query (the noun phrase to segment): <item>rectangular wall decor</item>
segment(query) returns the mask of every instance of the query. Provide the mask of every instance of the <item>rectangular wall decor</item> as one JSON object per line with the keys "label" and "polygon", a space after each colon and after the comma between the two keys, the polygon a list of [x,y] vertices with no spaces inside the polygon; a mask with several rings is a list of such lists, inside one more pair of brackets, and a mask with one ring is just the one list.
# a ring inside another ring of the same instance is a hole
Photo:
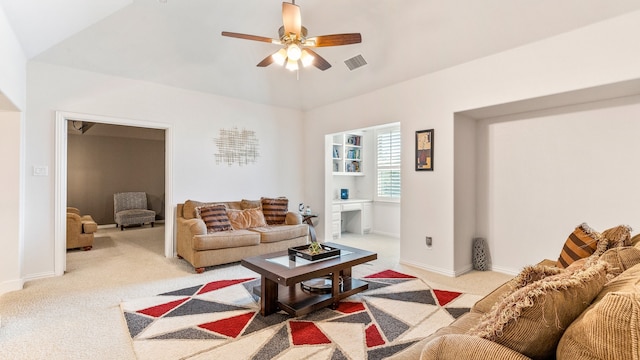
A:
{"label": "rectangular wall decor", "polygon": [[434,130],[432,129],[426,130],[416,131],[416,171],[433,171],[433,158],[434,150],[433,152],[434,136]]}

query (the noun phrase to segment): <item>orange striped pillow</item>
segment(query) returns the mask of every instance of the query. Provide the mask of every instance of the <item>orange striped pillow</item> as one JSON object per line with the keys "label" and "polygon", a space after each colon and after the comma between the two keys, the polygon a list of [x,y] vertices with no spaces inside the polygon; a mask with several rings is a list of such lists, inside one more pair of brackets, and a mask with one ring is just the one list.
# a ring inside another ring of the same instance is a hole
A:
{"label": "orange striped pillow", "polygon": [[589,227],[586,223],[583,223],[576,227],[566,240],[556,265],[561,268],[565,268],[575,261],[588,257],[596,251],[598,242],[601,238],[601,234]]}

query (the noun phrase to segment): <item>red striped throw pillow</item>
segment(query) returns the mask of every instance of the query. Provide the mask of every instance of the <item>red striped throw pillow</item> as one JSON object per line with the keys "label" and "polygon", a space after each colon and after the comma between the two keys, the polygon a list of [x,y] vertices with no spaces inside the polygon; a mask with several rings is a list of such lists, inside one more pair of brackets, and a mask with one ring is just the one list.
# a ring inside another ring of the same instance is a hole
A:
{"label": "red striped throw pillow", "polygon": [[285,223],[285,219],[288,211],[288,200],[286,197],[272,198],[265,198],[261,198],[262,210],[265,220],[268,225],[283,224]]}
{"label": "red striped throw pillow", "polygon": [[596,251],[598,242],[601,238],[601,234],[590,228],[585,222],[577,227],[575,229],[569,236],[566,241],[557,262],[557,266],[561,268],[565,268],[575,261],[588,257]]}
{"label": "red striped throw pillow", "polygon": [[221,205],[202,206],[196,208],[196,212],[198,217],[204,221],[207,228],[207,233],[211,233],[219,231],[223,231],[232,230],[231,224],[227,215],[225,205],[219,204]]}

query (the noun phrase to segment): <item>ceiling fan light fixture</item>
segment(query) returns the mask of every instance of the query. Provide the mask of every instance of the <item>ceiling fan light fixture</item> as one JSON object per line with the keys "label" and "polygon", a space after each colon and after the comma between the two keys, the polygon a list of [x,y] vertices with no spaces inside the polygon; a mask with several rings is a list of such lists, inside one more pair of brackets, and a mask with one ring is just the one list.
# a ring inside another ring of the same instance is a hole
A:
{"label": "ceiling fan light fixture", "polygon": [[281,66],[284,65],[285,61],[287,58],[287,51],[283,48],[277,52],[272,55],[272,58],[275,63]]}
{"label": "ceiling fan light fixture", "polygon": [[288,45],[286,52],[289,59],[296,61],[300,59],[302,51],[300,47],[297,44],[293,43]]}
{"label": "ceiling fan light fixture", "polygon": [[286,69],[287,69],[291,71],[294,71],[299,69],[297,60],[294,60],[290,58],[287,60]]}
{"label": "ceiling fan light fixture", "polygon": [[307,51],[303,49],[301,53],[301,57],[300,60],[303,66],[306,67],[307,67],[312,64],[315,58],[313,55],[312,55]]}

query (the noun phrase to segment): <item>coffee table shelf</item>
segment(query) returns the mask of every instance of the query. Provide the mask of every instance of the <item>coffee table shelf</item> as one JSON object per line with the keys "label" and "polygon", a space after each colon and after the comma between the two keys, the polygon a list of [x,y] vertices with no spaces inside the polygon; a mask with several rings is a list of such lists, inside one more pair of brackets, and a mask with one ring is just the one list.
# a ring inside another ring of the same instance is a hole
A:
{"label": "coffee table shelf", "polygon": [[[282,310],[293,316],[301,316],[311,312],[334,304],[336,300],[331,293],[316,293],[303,290],[299,284],[296,286],[287,286],[279,285],[278,294],[278,307]],[[343,299],[352,295],[368,289],[368,283],[361,280],[349,277],[343,277],[343,282],[337,300]],[[261,296],[261,286],[255,286],[252,291],[258,296]]]}
{"label": "coffee table shelf", "polygon": [[[260,298],[261,314],[265,316],[282,310],[294,316],[300,316],[327,306],[337,306],[340,300],[357,293],[368,289],[368,283],[358,279],[352,278],[352,267],[378,258],[376,253],[339,244],[329,243],[324,243],[325,245],[341,249],[340,256],[314,261],[306,261],[299,264],[289,259],[287,251],[283,251],[242,259],[241,264],[261,275],[261,286],[253,290]],[[303,290],[300,283],[309,280],[330,275],[332,282],[330,293],[317,293]],[[336,284],[342,277],[342,286]]]}

